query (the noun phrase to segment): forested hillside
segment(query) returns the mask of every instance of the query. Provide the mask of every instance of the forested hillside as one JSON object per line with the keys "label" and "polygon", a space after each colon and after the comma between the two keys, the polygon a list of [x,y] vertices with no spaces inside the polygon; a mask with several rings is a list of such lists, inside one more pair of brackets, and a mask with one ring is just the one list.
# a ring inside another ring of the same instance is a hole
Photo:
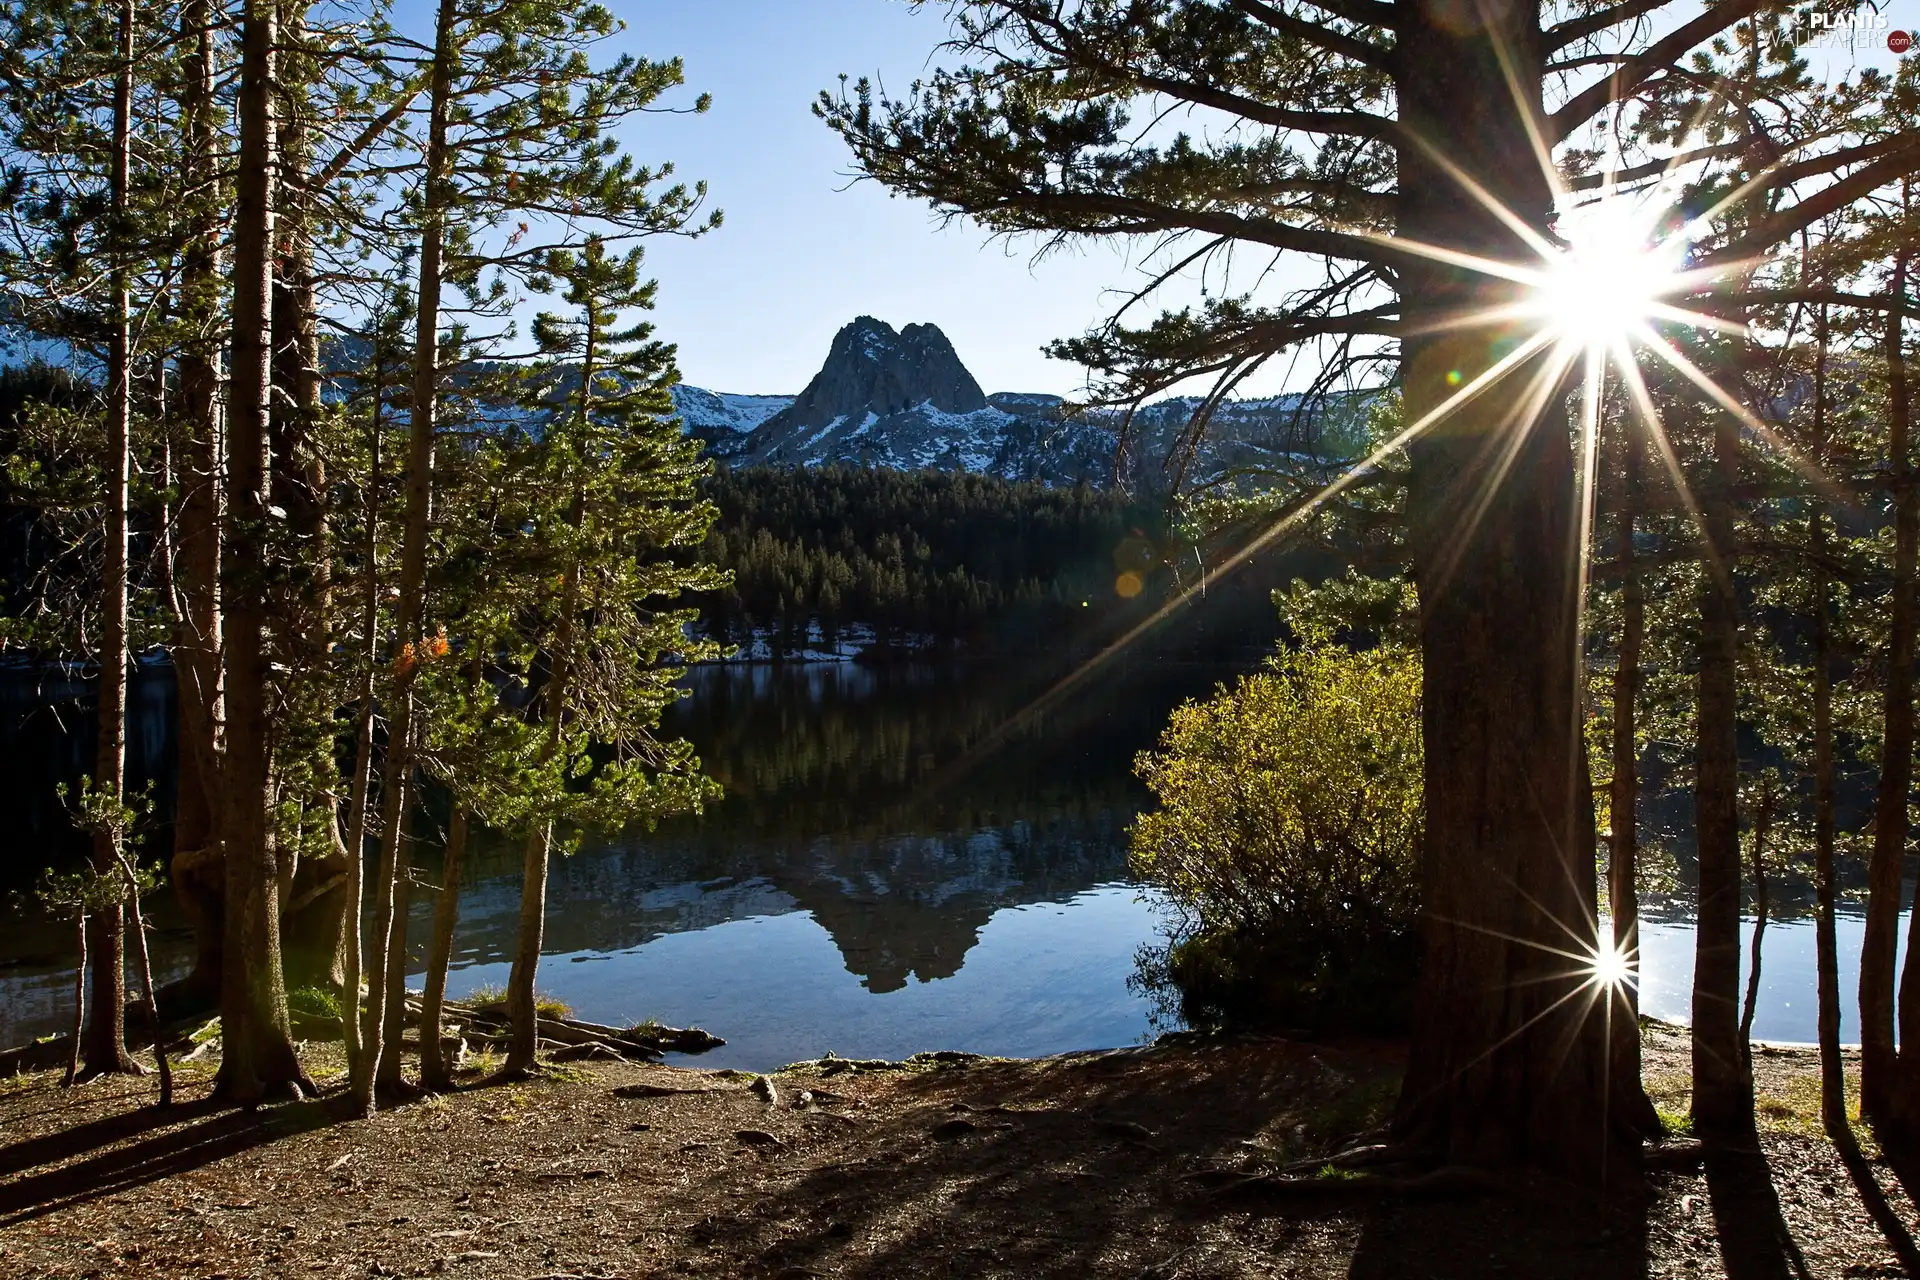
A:
{"label": "forested hillside", "polygon": [[1059,488],[962,472],[914,472],[835,466],[809,469],[761,468],[716,471],[706,489],[721,512],[704,548],[714,564],[734,572],[733,586],[710,597],[704,614],[715,638],[736,641],[764,632],[776,653],[804,648],[811,622],[817,642],[830,649],[844,640],[850,624],[867,624],[881,648],[961,642],[974,651],[1018,651],[1053,645],[1163,586],[1170,540],[1163,511],[1119,492],[1082,486]]}

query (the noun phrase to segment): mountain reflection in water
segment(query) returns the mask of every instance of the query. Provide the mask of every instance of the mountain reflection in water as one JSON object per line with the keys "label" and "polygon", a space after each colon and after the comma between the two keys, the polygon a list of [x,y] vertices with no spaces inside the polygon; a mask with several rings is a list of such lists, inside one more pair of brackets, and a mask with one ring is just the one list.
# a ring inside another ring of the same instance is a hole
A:
{"label": "mountain reflection in water", "polygon": [[[882,668],[824,665],[701,668],[689,677],[690,696],[670,713],[668,731],[691,738],[728,794],[705,814],[591,844],[553,869],[544,953],[593,965],[549,964],[542,984],[588,1017],[699,1020],[734,1043],[707,1060],[763,1067],[828,1050],[859,1056],[937,1047],[1043,1052],[1136,1040],[1149,1032],[1149,1001],[1126,987],[1134,951],[1153,937],[1152,908],[1125,879],[1125,828],[1146,794],[1130,774],[1133,754],[1151,744],[1171,707],[1231,674],[1225,667],[1165,663],[1121,672],[1035,716],[1021,714],[1046,687],[1026,672],[932,665]],[[500,843],[482,851],[463,899],[454,991],[503,980],[518,908],[518,849]],[[915,996],[911,989],[954,979],[990,949],[989,967],[1012,966],[991,989]],[[413,953],[423,955],[429,904],[414,910]],[[1027,1003],[1073,1010],[1033,1027]],[[773,928],[718,927],[797,915]],[[907,1005],[941,1005],[932,1026]],[[990,930],[998,914],[1025,908],[1021,919]]]}
{"label": "mountain reflection in water", "polygon": [[[1041,671],[982,664],[713,666],[689,673],[689,696],[669,711],[666,732],[691,738],[727,794],[703,816],[594,840],[552,868],[540,985],[588,1018],[701,1022],[731,1043],[704,1061],[762,1068],[827,1051],[870,1057],[944,1047],[1008,1053],[1040,1053],[1131,1042],[1150,1033],[1151,1000],[1127,987],[1135,951],[1155,937],[1154,908],[1125,878],[1125,828],[1147,795],[1130,773],[1133,754],[1151,745],[1171,708],[1233,674],[1226,665],[1143,661],[1101,676],[1036,715],[1023,714],[1049,686]],[[451,992],[504,982],[519,907],[518,844],[492,839],[474,849],[462,895]],[[69,941],[62,927],[25,921],[0,960],[0,1037],[9,1042],[61,1029],[70,1015]],[[189,939],[163,896],[156,900],[155,968],[163,980],[183,970]],[[421,964],[433,899],[423,890],[412,903],[411,955]],[[439,878],[433,855],[422,852],[415,877],[429,886]]]}

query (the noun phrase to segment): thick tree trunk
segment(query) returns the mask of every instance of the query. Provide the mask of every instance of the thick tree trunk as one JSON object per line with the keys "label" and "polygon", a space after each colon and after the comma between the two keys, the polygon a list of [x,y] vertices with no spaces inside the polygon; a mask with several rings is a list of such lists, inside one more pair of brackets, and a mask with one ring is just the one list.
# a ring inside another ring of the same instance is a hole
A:
{"label": "thick tree trunk", "polygon": [[[176,593],[171,654],[176,675],[179,751],[170,882],[193,927],[196,954],[190,975],[167,990],[167,1003],[176,1008],[209,1007],[218,999],[222,969],[224,877],[217,826],[222,728],[220,579],[222,418],[214,336],[205,334],[187,344],[178,358],[181,414],[186,429],[180,456],[180,500],[172,580]],[[216,210],[215,95],[210,6],[206,0],[190,0],[181,13],[182,38],[190,51],[185,64],[181,107],[196,197],[189,205],[197,224],[183,258],[179,294],[184,322],[199,329],[218,329],[216,314],[221,304],[221,229]]]}
{"label": "thick tree trunk", "polygon": [[1737,604],[1733,574],[1735,556],[1732,488],[1737,477],[1739,424],[1722,413],[1714,419],[1715,467],[1702,493],[1708,561],[1699,600],[1701,635],[1697,684],[1695,801],[1699,884],[1692,1003],[1693,1116],[1696,1132],[1705,1140],[1748,1148],[1756,1143],[1751,1077],[1740,1035],[1740,928],[1742,882],[1737,793]]}
{"label": "thick tree trunk", "polygon": [[431,1090],[444,1091],[451,1087],[453,1077],[440,1040],[447,980],[458,914],[458,902],[468,838],[468,816],[464,807],[456,805],[452,815],[444,854],[439,893],[436,900],[431,940],[426,965],[420,1023],[422,1084]]}
{"label": "thick tree trunk", "polygon": [[[1894,1039],[1898,916],[1901,906],[1902,878],[1910,820],[1909,804],[1913,747],[1914,577],[1920,538],[1920,504],[1910,463],[1910,421],[1900,340],[1902,327],[1899,312],[1891,312],[1884,346],[1889,382],[1888,472],[1893,505],[1895,540],[1883,713],[1880,780],[1877,792],[1859,980],[1862,1058],[1862,1108],[1869,1121],[1892,1137],[1901,1107]],[[1910,258],[1904,250],[1896,260],[1892,293],[1902,294]]]}
{"label": "thick tree trunk", "polygon": [[388,748],[382,775],[381,855],[375,885],[375,938],[380,941],[370,972],[368,1017],[362,1069],[354,1082],[357,1099],[370,1112],[383,1051],[390,949],[386,944],[394,916],[394,883],[414,729],[414,675],[427,657],[423,630],[426,554],[431,515],[435,422],[439,384],[439,323],[448,192],[448,121],[458,48],[456,42],[457,0],[440,0],[430,92],[412,393],[409,404],[408,447],[396,634],[401,651],[389,719]]}
{"label": "thick tree trunk", "polygon": [[[102,537],[99,674],[97,684],[97,748],[92,790],[98,801],[118,805],[124,801],[127,672],[130,659],[128,635],[128,558],[132,391],[131,313],[126,223],[130,176],[134,16],[133,0],[121,0],[119,22],[119,69],[115,78],[109,245],[110,333],[107,378],[107,452]],[[92,1014],[84,1048],[87,1076],[139,1071],[125,1049],[124,914],[118,902],[94,912],[91,922],[93,966]],[[124,828],[116,817],[98,816],[91,831],[93,873],[103,879],[118,878]]]}
{"label": "thick tree trunk", "polygon": [[[1426,809],[1423,960],[1396,1132],[1444,1163],[1544,1169],[1592,1184],[1633,1175],[1638,1149],[1627,1082],[1611,1069],[1607,1012],[1586,968],[1564,954],[1599,947],[1591,808],[1582,806],[1574,469],[1560,395],[1563,372],[1537,357],[1433,426],[1410,449],[1409,519],[1421,608]],[[1462,25],[1454,5],[1422,0],[1405,8],[1399,44],[1421,54],[1401,61],[1396,76],[1403,126],[1417,137],[1449,139],[1449,158],[1526,223],[1544,229],[1552,195],[1534,157],[1523,112],[1504,91],[1503,53],[1518,85],[1537,85],[1542,57],[1535,10],[1526,5],[1491,11],[1484,24]],[[1509,331],[1455,326],[1462,316],[1512,299],[1509,285],[1435,265],[1401,270],[1402,366],[1408,424],[1420,423],[1491,368]],[[1417,144],[1400,149],[1402,236],[1509,262],[1530,257],[1509,228],[1479,207]]]}
{"label": "thick tree trunk", "polygon": [[312,1089],[298,1062],[289,1031],[279,933],[279,874],[271,841],[270,738],[268,726],[267,569],[266,556],[271,331],[270,296],[277,153],[273,82],[277,31],[276,0],[248,0],[244,13],[240,98],[240,142],[234,234],[234,311],[227,472],[229,511],[223,555],[226,644],[227,749],[224,764],[225,949],[222,991],[222,1060],[215,1093],[224,1100],[252,1106],[272,1091]]}

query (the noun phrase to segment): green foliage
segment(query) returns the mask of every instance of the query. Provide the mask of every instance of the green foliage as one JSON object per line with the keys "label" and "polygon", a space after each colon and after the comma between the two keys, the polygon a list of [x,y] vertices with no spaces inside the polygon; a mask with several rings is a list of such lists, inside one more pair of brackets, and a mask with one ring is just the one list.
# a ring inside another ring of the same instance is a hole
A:
{"label": "green foliage", "polygon": [[[504,987],[488,985],[477,988],[462,1002],[483,1017],[503,1019],[508,1015],[508,993]],[[556,1020],[570,1018],[573,1013],[571,1006],[547,994],[536,992],[535,1007],[537,1016]]]}
{"label": "green foliage", "polygon": [[343,1011],[339,996],[331,990],[318,987],[302,987],[289,990],[287,994],[287,1004],[290,1014],[314,1020],[339,1020]]}
{"label": "green foliage", "polygon": [[829,644],[852,622],[870,625],[882,641],[903,632],[963,642],[971,649],[1013,649],[1056,644],[1063,630],[1088,626],[1125,603],[1115,587],[1120,572],[1134,570],[1149,584],[1165,555],[1166,521],[1158,506],[1108,489],[1060,488],[966,473],[897,471],[849,466],[720,470],[702,485],[720,514],[701,554],[734,576],[730,585],[708,597],[704,613],[717,640],[740,640],[755,631],[770,633],[776,652],[802,648],[811,622]]}
{"label": "green foliage", "polygon": [[1166,894],[1178,916],[1163,976],[1183,989],[1188,1015],[1202,1020],[1259,1018],[1294,1025],[1339,1021],[1390,1025],[1401,1013],[1411,967],[1422,815],[1419,664],[1415,652],[1392,642],[1357,652],[1335,643],[1326,629],[1309,629],[1300,648],[1271,659],[1269,670],[1243,678],[1210,699],[1177,708],[1157,750],[1141,755],[1136,768],[1160,801],[1131,831],[1133,873]]}

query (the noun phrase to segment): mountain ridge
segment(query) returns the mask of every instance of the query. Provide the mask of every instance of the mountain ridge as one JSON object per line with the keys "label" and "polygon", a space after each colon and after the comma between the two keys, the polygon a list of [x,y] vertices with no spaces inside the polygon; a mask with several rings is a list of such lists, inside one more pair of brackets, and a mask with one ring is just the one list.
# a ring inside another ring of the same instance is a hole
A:
{"label": "mountain ridge", "polygon": [[[1063,396],[1028,392],[984,393],[936,324],[910,324],[897,331],[883,321],[862,314],[837,331],[819,373],[796,395],[735,395],[682,384],[673,389],[677,410],[688,432],[707,441],[714,455],[736,466],[852,464],[915,470],[963,470],[1052,483],[1109,483],[1115,479],[1117,412],[1065,415]],[[1285,395],[1224,402],[1217,407],[1201,461],[1206,473],[1321,447],[1319,415],[1303,411],[1303,396]],[[1184,429],[1202,398],[1176,395],[1146,406],[1134,415],[1133,424],[1144,456],[1164,455]]]}

